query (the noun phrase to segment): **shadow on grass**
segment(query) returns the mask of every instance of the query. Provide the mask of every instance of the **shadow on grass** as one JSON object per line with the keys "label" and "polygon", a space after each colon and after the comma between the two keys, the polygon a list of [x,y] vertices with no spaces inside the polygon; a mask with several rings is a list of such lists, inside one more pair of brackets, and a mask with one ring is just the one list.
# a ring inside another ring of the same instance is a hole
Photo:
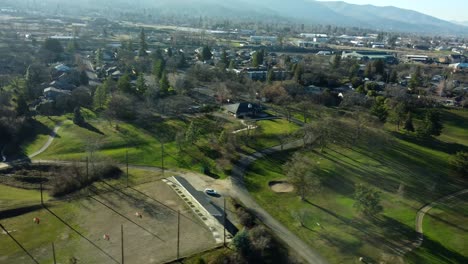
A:
{"label": "shadow on grass", "polygon": [[420,138],[410,135],[399,133],[394,131],[390,133],[395,137],[402,140],[424,147],[429,148],[433,150],[444,152],[449,154],[453,154],[459,151],[468,151],[468,147],[462,144],[445,142],[439,140],[435,138]]}
{"label": "shadow on grass", "polygon": [[[11,161],[20,160],[24,162],[29,162],[27,155],[26,148],[22,147],[30,144],[36,140],[40,135],[51,135],[53,132],[53,130],[42,123],[34,119],[29,119],[22,127],[15,136],[16,140],[9,140],[4,147],[4,153],[7,159],[7,162]],[[60,138],[60,136],[56,135],[56,138]]]}
{"label": "shadow on grass", "polygon": [[413,263],[461,263],[468,263],[468,257],[447,248],[442,244],[425,236],[421,247],[418,249],[410,253],[405,257]]}
{"label": "shadow on grass", "polygon": [[80,127],[88,130],[92,132],[97,133],[101,135],[105,135],[104,133],[97,128],[90,124],[91,123],[85,122],[83,124],[77,125]]}
{"label": "shadow on grass", "polygon": [[463,232],[468,232],[468,229],[465,228],[459,225],[453,223],[442,218],[437,215],[429,213],[426,213],[426,215],[427,215],[438,221],[455,228],[458,229]]}

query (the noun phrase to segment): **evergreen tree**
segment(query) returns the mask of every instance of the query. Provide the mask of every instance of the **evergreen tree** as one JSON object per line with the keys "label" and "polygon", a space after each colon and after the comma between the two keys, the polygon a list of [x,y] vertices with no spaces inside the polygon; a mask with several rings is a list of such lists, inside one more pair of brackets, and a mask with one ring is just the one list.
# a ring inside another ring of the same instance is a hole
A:
{"label": "evergreen tree", "polygon": [[85,72],[84,70],[80,72],[80,83],[81,85],[85,85],[85,86],[89,84],[89,78],[86,71]]}
{"label": "evergreen tree", "polygon": [[367,63],[364,73],[364,76],[370,79],[372,79],[373,75],[372,65],[371,63]]}
{"label": "evergreen tree", "polygon": [[302,82],[303,68],[302,64],[296,64],[294,71],[294,79],[297,83],[301,83]]}
{"label": "evergreen tree", "polygon": [[163,71],[161,78],[159,82],[160,86],[160,93],[163,95],[165,95],[169,94],[170,85],[165,71]]}
{"label": "evergreen tree", "polygon": [[73,120],[74,124],[81,126],[82,125],[85,123],[85,120],[81,113],[80,108],[81,107],[77,107],[74,109],[74,113]]}
{"label": "evergreen tree", "polygon": [[133,93],[132,87],[130,82],[130,78],[129,74],[123,74],[119,79],[117,83],[117,89],[123,92],[128,93]]}
{"label": "evergreen tree", "polygon": [[220,61],[223,65],[224,69],[226,69],[228,67],[229,63],[229,61],[226,50],[223,50],[222,56],[221,57],[221,61]]}
{"label": "evergreen tree", "polygon": [[359,72],[360,67],[358,63],[356,62],[354,62],[352,66],[349,69],[348,74],[349,72],[349,77],[352,78],[357,76]]}
{"label": "evergreen tree", "polygon": [[168,57],[172,57],[173,55],[172,48],[169,47],[167,50],[167,55]]}
{"label": "evergreen tree", "polygon": [[340,67],[341,61],[341,56],[337,54],[335,55],[334,55],[332,63],[332,68],[334,69],[338,69]]}
{"label": "evergreen tree", "polygon": [[23,97],[24,95],[26,100],[30,100],[34,99],[35,96],[33,91],[35,84],[36,86],[34,74],[31,68],[31,66],[30,65],[27,69],[25,76],[25,85],[23,93]]}
{"label": "evergreen tree", "polygon": [[384,123],[386,120],[388,116],[388,112],[385,106],[384,101],[385,103],[385,98],[381,96],[377,96],[379,97],[376,97],[375,101],[370,111],[372,115],[376,116],[380,121]]}
{"label": "evergreen tree", "polygon": [[133,52],[134,51],[133,40],[131,39],[130,38],[127,42],[126,48],[128,48],[126,49]]}
{"label": "evergreen tree", "polygon": [[392,83],[397,83],[398,81],[398,77],[397,72],[396,70],[392,70],[391,74],[390,75],[389,82]]}
{"label": "evergreen tree", "polygon": [[411,75],[411,78],[409,82],[409,88],[412,90],[414,90],[421,85],[421,67],[419,66],[417,66],[415,71],[414,74]]}
{"label": "evergreen tree", "polygon": [[185,132],[185,141],[191,144],[192,144],[197,141],[198,132],[195,126],[193,120],[189,125]]}
{"label": "evergreen tree", "polygon": [[377,74],[383,75],[385,71],[385,64],[383,60],[382,59],[378,59],[378,60],[373,61],[372,66],[375,71],[376,75]]}
{"label": "evergreen tree", "polygon": [[269,69],[267,75],[267,80],[266,80],[268,84],[271,84],[273,82],[274,78],[274,73],[273,69]]}
{"label": "evergreen tree", "polygon": [[441,132],[442,132],[443,126],[441,122],[440,112],[435,110],[429,110],[426,114],[425,119],[425,123],[428,123],[427,128],[429,131],[430,135],[439,136],[440,136]]}
{"label": "evergreen tree", "polygon": [[259,51],[256,51],[252,56],[252,66],[254,67],[258,67],[264,63],[264,51],[263,49]]}
{"label": "evergreen tree", "polygon": [[206,61],[211,60],[211,59],[213,55],[211,52],[210,48],[208,46],[204,46],[201,53],[201,57],[200,60],[202,61]]}
{"label": "evergreen tree", "polygon": [[18,116],[23,116],[28,117],[30,113],[28,104],[24,95],[20,95],[19,97],[18,95],[17,102],[16,109],[15,109]]}
{"label": "evergreen tree", "polygon": [[106,82],[108,81],[106,81],[101,85],[100,85],[97,87],[93,97],[93,104],[96,109],[103,109],[105,106],[107,102],[108,95],[108,91],[106,87],[107,87]]}
{"label": "evergreen tree", "polygon": [[98,65],[98,67],[102,66],[103,62],[103,55],[104,57],[103,50],[100,48],[96,50],[95,59],[95,63],[97,67]]}
{"label": "evergreen tree", "polygon": [[234,59],[233,61],[232,59],[229,64],[229,69],[232,70],[236,68],[235,63]]}
{"label": "evergreen tree", "polygon": [[165,69],[165,63],[163,59],[159,59],[157,60],[156,60],[153,66],[153,74],[155,77],[158,82],[160,80]]}
{"label": "evergreen tree", "polygon": [[136,84],[136,89],[137,93],[141,95],[145,94],[145,93],[148,88],[145,81],[143,72],[142,74],[139,74]]}
{"label": "evergreen tree", "polygon": [[405,122],[404,123],[404,128],[406,131],[413,132],[415,131],[413,123],[412,118],[411,112],[408,112],[406,118]]}
{"label": "evergreen tree", "polygon": [[162,60],[164,61],[164,57],[160,48],[157,48],[152,54],[152,58],[155,60],[153,61]]}
{"label": "evergreen tree", "polygon": [[420,137],[427,138],[431,136],[438,136],[442,133],[443,126],[440,119],[440,114],[438,111],[434,110],[430,110],[426,112],[422,125],[418,127],[416,131],[418,136]]}
{"label": "evergreen tree", "polygon": [[140,35],[140,40],[139,38],[140,43],[139,43],[140,45],[139,49],[138,56],[142,57],[147,55],[148,46],[146,42],[146,38],[145,33],[143,28],[141,28]]}
{"label": "evergreen tree", "polygon": [[177,65],[178,68],[182,68],[186,67],[186,59],[184,53],[180,53],[180,54]]}

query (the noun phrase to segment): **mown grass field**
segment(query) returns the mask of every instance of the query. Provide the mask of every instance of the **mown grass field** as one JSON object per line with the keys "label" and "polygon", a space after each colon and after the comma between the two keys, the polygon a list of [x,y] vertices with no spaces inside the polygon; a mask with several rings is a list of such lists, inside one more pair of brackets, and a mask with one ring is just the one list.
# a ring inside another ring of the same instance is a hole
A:
{"label": "mown grass field", "polygon": [[[415,238],[414,225],[416,213],[424,204],[468,186],[467,181],[461,181],[451,172],[448,161],[451,154],[458,150],[467,150],[465,129],[468,124],[467,111],[446,111],[444,117],[449,118],[445,124],[445,128],[440,140],[420,141],[399,133],[390,147],[372,146],[351,149],[333,145],[325,149],[324,154],[317,151],[308,151],[304,153],[320,164],[323,189],[318,193],[310,194],[305,202],[301,202],[295,193],[273,193],[267,183],[274,180],[284,180],[285,176],[282,166],[295,151],[288,151],[275,154],[254,163],[250,169],[246,179],[246,183],[251,193],[262,206],[312,247],[317,249],[332,263],[358,263],[358,258],[362,256],[378,261],[389,263],[464,263],[468,260],[464,242],[468,239],[467,233],[454,225],[465,228],[468,218],[457,210],[451,210],[447,217],[440,211],[437,217],[448,220],[435,223],[434,219],[425,219],[424,227],[427,237],[421,248],[409,254],[404,258],[397,255],[397,250]],[[383,212],[377,219],[367,219],[359,214],[353,206],[354,202],[353,195],[355,183],[365,183],[381,191]],[[301,227],[292,214],[305,210],[310,215],[305,222],[305,227]]]}
{"label": "mown grass field", "polygon": [[[238,120],[229,117],[221,122],[217,119],[212,117],[200,117],[193,120],[198,131],[196,140],[192,143],[186,143],[181,148],[175,138],[177,133],[186,131],[192,120],[174,119],[166,119],[150,123],[147,127],[143,128],[135,124],[122,122],[112,123],[96,117],[91,114],[86,118],[92,129],[77,126],[70,120],[65,120],[56,138],[48,149],[35,158],[49,160],[84,160],[92,151],[121,163],[125,163],[127,152],[129,164],[155,166],[162,167],[162,146],[160,142],[164,142],[164,166],[168,168],[182,168],[190,170],[199,171],[203,168],[210,168],[211,173],[217,177],[224,178],[229,174],[230,167],[220,168],[216,162],[220,154],[215,150],[212,140],[217,138],[223,129],[228,133],[232,130],[243,127]],[[259,128],[237,134],[244,139],[237,142],[242,146],[242,150],[251,154],[257,150],[280,144],[279,137],[295,132],[299,127],[282,119],[257,121],[256,124]],[[41,135],[33,142],[26,146],[27,155],[40,148],[47,138]],[[44,125],[53,126],[49,120],[44,120]]]}
{"label": "mown grass field", "polygon": [[[21,207],[35,205],[40,203],[40,190],[29,190],[2,185],[0,183],[0,211],[8,209]],[[49,199],[48,193],[44,193],[43,198],[47,200]]]}

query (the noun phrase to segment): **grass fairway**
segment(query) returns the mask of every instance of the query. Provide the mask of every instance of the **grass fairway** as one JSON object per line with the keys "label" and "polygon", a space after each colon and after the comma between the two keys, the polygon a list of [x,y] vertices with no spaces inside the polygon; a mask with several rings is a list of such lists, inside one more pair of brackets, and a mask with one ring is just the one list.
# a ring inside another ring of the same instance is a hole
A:
{"label": "grass fairway", "polygon": [[[466,112],[450,112],[453,121],[446,124],[444,133],[439,140],[421,142],[410,137],[399,135],[391,146],[384,148],[375,147],[350,149],[337,146],[326,148],[324,153],[308,150],[306,154],[320,164],[324,187],[321,192],[309,195],[306,202],[301,202],[295,193],[273,193],[268,184],[271,180],[285,180],[282,166],[294,152],[288,151],[275,154],[254,163],[247,174],[246,183],[249,190],[261,206],[319,252],[332,263],[358,263],[358,257],[365,256],[377,262],[398,263],[405,261],[412,263],[464,263],[468,261],[464,241],[468,239],[466,232],[461,232],[460,228],[466,229],[467,215],[457,210],[451,210],[447,216],[440,212],[439,218],[447,221],[424,219],[424,230],[428,236],[421,248],[403,258],[397,255],[397,249],[416,238],[414,223],[416,212],[425,204],[445,195],[467,187],[466,181],[461,181],[452,175],[448,162],[450,157],[456,150],[467,149],[463,138],[466,134],[461,132],[467,121],[465,116]],[[367,219],[359,215],[353,206],[354,202],[353,195],[355,183],[365,183],[381,191],[384,212],[377,219]],[[305,220],[305,227],[301,227],[292,214],[305,210],[311,215]],[[456,140],[460,134],[462,140]],[[448,137],[455,140],[449,142]]]}
{"label": "grass fairway", "polygon": [[[217,138],[223,129],[230,131],[236,124],[240,125],[239,121],[226,116],[226,120],[221,125],[217,117],[208,116],[194,118],[193,121],[198,132],[197,138],[193,144],[187,144],[180,150],[175,138],[176,133],[185,131],[192,120],[170,119],[159,120],[155,122],[151,122],[144,128],[130,123],[118,122],[117,126],[95,116],[89,111],[85,112],[90,115],[87,119],[90,125],[86,128],[80,127],[64,117],[56,118],[64,121],[56,138],[47,150],[35,158],[37,159],[54,160],[83,160],[91,152],[96,152],[112,159],[120,163],[125,163],[127,151],[129,164],[162,167],[162,148],[160,139],[164,141],[164,166],[170,168],[182,168],[200,172],[202,167],[210,167],[210,173],[215,177],[225,178],[229,173],[231,168],[227,166],[218,166],[216,161],[221,155],[214,148],[212,140]],[[248,140],[238,140],[239,144],[248,143],[241,148],[248,153],[279,144],[279,137],[294,133],[299,127],[282,119],[257,121],[258,128],[249,132]],[[28,144],[26,148],[28,155],[41,147],[47,139],[47,135],[41,135],[33,142]],[[39,118],[44,126],[54,126],[53,122],[45,118]],[[246,139],[247,130],[237,135]]]}
{"label": "grass fairway", "polygon": [[464,195],[453,199],[447,203],[441,204],[435,207],[425,216],[423,226],[425,237],[422,247],[417,249],[407,256],[412,263],[441,263],[441,259],[446,261],[451,260],[455,263],[467,263],[468,257],[468,195]]}

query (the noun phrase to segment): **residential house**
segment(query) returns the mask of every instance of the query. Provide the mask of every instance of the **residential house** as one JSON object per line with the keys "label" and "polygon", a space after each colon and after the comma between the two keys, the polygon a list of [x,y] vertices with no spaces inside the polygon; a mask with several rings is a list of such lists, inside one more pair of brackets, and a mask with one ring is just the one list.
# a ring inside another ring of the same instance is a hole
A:
{"label": "residential house", "polygon": [[71,95],[71,93],[70,91],[62,90],[52,87],[47,87],[49,88],[44,89],[43,93],[45,98],[51,100],[55,100],[58,96],[63,95]]}
{"label": "residential house", "polygon": [[231,104],[224,107],[227,112],[237,118],[254,117],[258,116],[262,111],[262,107],[258,104],[247,102],[240,102],[242,103]]}

